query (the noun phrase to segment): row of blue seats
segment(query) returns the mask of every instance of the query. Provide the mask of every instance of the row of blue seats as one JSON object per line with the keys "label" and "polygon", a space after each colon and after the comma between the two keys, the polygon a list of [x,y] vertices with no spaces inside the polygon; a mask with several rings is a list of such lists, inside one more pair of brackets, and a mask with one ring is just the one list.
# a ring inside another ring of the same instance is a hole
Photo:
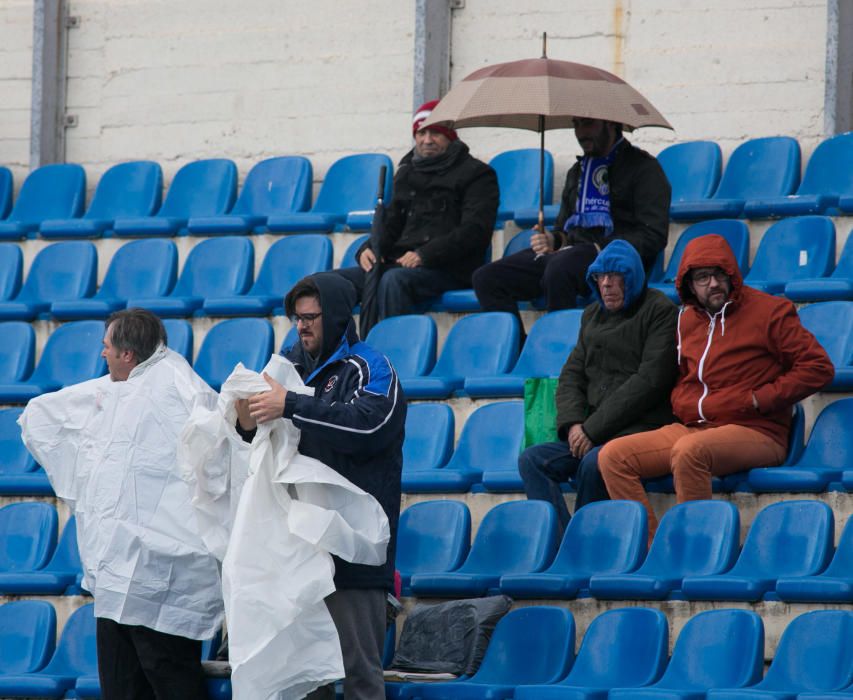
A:
{"label": "row of blue seats", "polygon": [[479,669],[472,676],[441,683],[386,683],[386,699],[475,700],[514,698],[518,700],[699,700],[812,700],[853,697],[853,611],[827,610],[805,613],[793,619],[784,630],[771,664],[764,675],[764,628],[761,618],[751,611],[726,609],[707,611],[691,617],[684,625],[675,643],[671,658],[667,659],[669,632],[666,618],[660,611],[647,608],[624,608],[603,612],[591,621],[575,656],[576,622],[569,611],[556,607],[534,606],[511,610],[496,625]]}
{"label": "row of blue seats", "polygon": [[642,505],[632,501],[605,501],[587,504],[572,517],[560,543],[554,507],[548,502],[531,500],[502,503],[487,512],[471,544],[471,521],[467,506],[461,501],[440,500],[415,503],[401,514],[396,558],[404,595],[427,597],[463,597],[502,593],[518,598],[569,599],[579,597],[619,600],[719,600],[853,603],[853,519],[845,528],[834,552],[834,521],[831,509],[821,501],[779,501],[760,510],[748,532],[743,547],[739,551],[740,519],[735,505],[720,500],[695,501],[677,505],[664,514],[647,554],[647,515]]}

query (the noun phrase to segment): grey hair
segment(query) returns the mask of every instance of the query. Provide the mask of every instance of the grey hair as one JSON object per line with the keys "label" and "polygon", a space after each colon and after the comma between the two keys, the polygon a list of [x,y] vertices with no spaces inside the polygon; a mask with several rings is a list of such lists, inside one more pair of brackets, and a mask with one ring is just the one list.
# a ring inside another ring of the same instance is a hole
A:
{"label": "grey hair", "polygon": [[159,346],[167,344],[167,336],[165,328],[160,318],[151,312],[140,308],[131,308],[112,313],[106,320],[105,325],[110,330],[110,341],[113,347],[120,351],[132,351],[137,364],[143,362],[149,358]]}

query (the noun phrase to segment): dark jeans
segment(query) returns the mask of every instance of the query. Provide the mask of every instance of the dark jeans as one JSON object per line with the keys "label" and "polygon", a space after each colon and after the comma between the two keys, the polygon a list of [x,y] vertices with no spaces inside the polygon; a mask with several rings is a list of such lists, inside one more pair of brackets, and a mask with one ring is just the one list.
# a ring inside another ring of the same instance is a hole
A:
{"label": "dark jeans", "polygon": [[552,503],[556,508],[561,528],[565,530],[571,517],[564,500],[560,485],[574,475],[577,485],[577,495],[575,503],[575,512],[588,503],[610,499],[598,468],[598,454],[602,446],[595,447],[580,460],[570,454],[567,441],[538,444],[527,449],[519,456],[518,464],[527,497],[531,499],[542,500]]}
{"label": "dark jeans", "polygon": [[96,627],[98,666],[102,700],[206,700],[207,694],[201,662],[201,641],[159,632],[146,627],[125,625],[105,618],[97,618]]}

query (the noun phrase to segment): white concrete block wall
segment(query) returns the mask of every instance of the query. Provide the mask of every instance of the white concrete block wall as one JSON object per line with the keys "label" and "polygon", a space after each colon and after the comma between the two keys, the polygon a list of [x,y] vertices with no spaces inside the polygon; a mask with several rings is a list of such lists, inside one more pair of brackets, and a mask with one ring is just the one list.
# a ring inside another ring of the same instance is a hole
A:
{"label": "white concrete block wall", "polygon": [[33,15],[32,0],[3,0],[0,4],[0,164],[10,168],[15,176],[16,186],[20,185],[28,171],[29,161],[32,61]]}

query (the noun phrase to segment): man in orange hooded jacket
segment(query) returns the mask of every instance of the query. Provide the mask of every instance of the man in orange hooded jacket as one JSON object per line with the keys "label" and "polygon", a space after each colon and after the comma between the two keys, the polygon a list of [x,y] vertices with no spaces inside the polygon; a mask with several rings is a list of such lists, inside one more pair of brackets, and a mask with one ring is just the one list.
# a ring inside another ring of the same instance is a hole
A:
{"label": "man in orange hooded jacket", "polygon": [[683,304],[678,318],[677,331],[679,374],[671,396],[673,412],[679,421],[656,430],[619,438],[606,444],[599,455],[599,467],[611,499],[632,499],[644,504],[649,515],[650,539],[656,528],[656,520],[640,480],[672,474],[678,503],[711,497],[711,476],[722,476],[749,468],[777,465],[785,459],[793,405],[828,384],[834,376],[833,365],[824,349],[802,325],[792,302],[745,287],[734,256],[724,237],[709,234],[693,240],[686,246],[675,284]]}

